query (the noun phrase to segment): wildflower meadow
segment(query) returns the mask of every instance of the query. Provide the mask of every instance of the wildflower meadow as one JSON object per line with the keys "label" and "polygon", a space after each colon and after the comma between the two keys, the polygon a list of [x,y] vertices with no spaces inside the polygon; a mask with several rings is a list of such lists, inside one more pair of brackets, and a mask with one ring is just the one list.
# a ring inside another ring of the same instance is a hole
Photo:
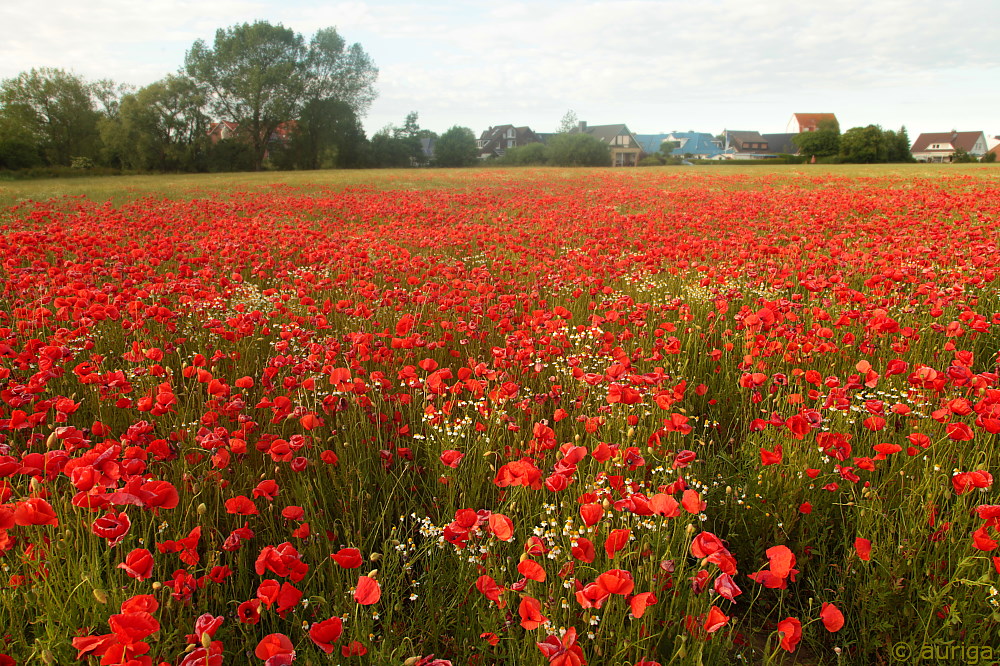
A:
{"label": "wildflower meadow", "polygon": [[0,664],[64,664],[214,666],[232,664],[554,665],[911,664],[929,649],[951,655],[920,663],[991,663],[1000,657],[1000,502],[991,472],[1000,465],[1000,179],[995,169],[974,170],[853,173],[709,169],[404,171],[354,174],[351,181],[176,186],[168,191],[123,190],[112,196],[20,196],[0,212]]}

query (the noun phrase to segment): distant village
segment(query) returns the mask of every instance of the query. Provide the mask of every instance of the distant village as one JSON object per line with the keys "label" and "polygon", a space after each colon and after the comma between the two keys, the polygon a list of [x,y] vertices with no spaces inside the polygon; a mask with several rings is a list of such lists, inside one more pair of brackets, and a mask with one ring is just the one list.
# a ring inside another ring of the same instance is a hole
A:
{"label": "distant village", "polygon": [[[725,130],[719,135],[695,131],[648,134],[634,134],[626,124],[590,125],[582,120],[572,132],[589,134],[610,147],[613,166],[637,166],[643,157],[656,154],[667,155],[683,160],[761,160],[774,159],[784,155],[800,155],[800,151],[793,138],[800,133],[816,131],[824,121],[837,121],[834,113],[794,113],[788,122],[784,133],[763,134],[757,131],[741,130]],[[948,163],[961,153],[980,159],[989,153],[1000,154],[1000,136],[988,136],[982,131],[949,131],[920,134],[909,149],[915,161],[929,163]],[[492,127],[482,132],[477,143],[480,161],[503,157],[511,149],[548,141],[554,134],[533,132],[530,127],[507,124]],[[424,150],[430,156],[433,152],[433,142],[425,139]]]}

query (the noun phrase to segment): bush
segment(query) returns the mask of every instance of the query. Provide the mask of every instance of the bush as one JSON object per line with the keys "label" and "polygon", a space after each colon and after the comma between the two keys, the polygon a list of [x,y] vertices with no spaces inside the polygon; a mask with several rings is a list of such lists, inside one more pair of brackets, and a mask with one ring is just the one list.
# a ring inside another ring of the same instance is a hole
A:
{"label": "bush", "polygon": [[543,165],[548,159],[545,145],[541,143],[534,143],[514,148],[506,152],[505,155],[497,159],[496,163],[505,165],[520,166]]}
{"label": "bush", "polygon": [[588,134],[573,133],[571,134],[560,134],[551,138],[547,146],[548,162],[556,166],[588,166],[592,167],[611,166],[611,155],[609,147],[598,139]]}

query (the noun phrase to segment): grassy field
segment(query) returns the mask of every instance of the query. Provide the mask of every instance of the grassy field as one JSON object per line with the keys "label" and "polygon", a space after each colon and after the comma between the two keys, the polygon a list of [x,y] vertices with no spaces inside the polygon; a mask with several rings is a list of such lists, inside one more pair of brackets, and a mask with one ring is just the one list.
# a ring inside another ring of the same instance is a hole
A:
{"label": "grassy field", "polygon": [[419,666],[615,666],[976,664],[1000,659],[1000,497],[991,473],[1000,463],[1000,168],[975,165],[357,171],[74,179],[0,184],[0,664],[100,663],[109,666],[325,663]]}
{"label": "grassy field", "polygon": [[916,164],[915,165],[798,165],[652,167],[635,170],[541,169],[499,169],[349,170],[134,176],[34,180],[30,181],[0,181],[0,207],[5,208],[26,200],[84,196],[94,201],[120,204],[139,196],[153,195],[167,198],[209,196],[214,192],[229,192],[247,189],[262,189],[276,185],[300,188],[339,188],[357,186],[374,187],[382,189],[404,189],[436,187],[468,187],[475,183],[476,174],[487,174],[488,179],[507,178],[515,181],[523,177],[530,179],[544,173],[559,178],[573,178],[588,171],[630,177],[647,172],[677,176],[688,174],[730,174],[757,177],[763,174],[785,177],[831,176],[849,178],[938,178],[944,176],[965,176],[984,179],[1000,179],[1000,165],[971,164],[939,165]]}

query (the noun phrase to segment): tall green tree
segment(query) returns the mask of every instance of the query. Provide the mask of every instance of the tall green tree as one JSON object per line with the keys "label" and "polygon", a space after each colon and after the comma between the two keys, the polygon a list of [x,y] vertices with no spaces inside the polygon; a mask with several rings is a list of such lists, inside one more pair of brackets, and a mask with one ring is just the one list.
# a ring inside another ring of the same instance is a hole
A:
{"label": "tall green tree", "polygon": [[887,146],[887,160],[890,162],[916,162],[910,151],[910,142],[907,131],[905,126],[902,126],[899,131],[886,130],[885,134]]}
{"label": "tall green tree", "polygon": [[94,86],[78,76],[60,69],[40,68],[21,73],[17,77],[5,80],[0,85],[0,115],[4,120],[4,124],[16,129],[17,135],[23,138],[29,137],[45,160],[52,165],[69,165],[73,157],[96,158],[99,145],[97,125],[101,116],[94,94]]}
{"label": "tall green tree", "polygon": [[565,113],[560,122],[557,132],[563,134],[571,132],[577,129],[579,125],[577,114],[571,109]]}
{"label": "tall green tree", "polygon": [[191,78],[179,75],[169,75],[163,79],[122,97],[117,117],[108,117],[102,122],[101,130],[106,150],[115,154],[125,168],[140,170],[173,171],[195,171],[203,168],[203,157],[208,145],[207,130],[210,122],[204,111],[206,100],[205,94]]}
{"label": "tall green tree", "polygon": [[345,102],[329,99],[312,99],[305,104],[286,152],[284,164],[279,165],[285,168],[314,169],[329,168],[348,168],[361,166],[365,150],[366,138],[360,122],[353,109]]}
{"label": "tall green tree", "polygon": [[434,165],[444,167],[464,167],[474,165],[477,160],[478,152],[475,135],[470,128],[454,126],[441,135],[434,144]]}
{"label": "tall green tree", "polygon": [[834,119],[825,119],[820,121],[815,131],[802,132],[794,136],[792,140],[799,149],[800,154],[808,156],[826,157],[838,154],[840,147],[840,132],[839,123]]}
{"label": "tall green tree", "polygon": [[301,35],[280,25],[259,21],[218,30],[211,48],[202,40],[196,41],[185,56],[186,73],[209,91],[209,107],[217,117],[237,123],[244,140],[252,146],[256,169],[261,167],[272,136],[281,124],[297,119],[308,102],[316,100],[335,100],[348,104],[357,115],[363,113],[375,97],[374,82],[378,71],[358,44],[348,47],[332,27],[318,31],[307,45]]}
{"label": "tall green tree", "polygon": [[876,163],[888,161],[889,147],[885,134],[879,125],[870,125],[866,127],[854,127],[845,132],[841,138],[840,147],[840,156],[845,162],[862,163]]}

